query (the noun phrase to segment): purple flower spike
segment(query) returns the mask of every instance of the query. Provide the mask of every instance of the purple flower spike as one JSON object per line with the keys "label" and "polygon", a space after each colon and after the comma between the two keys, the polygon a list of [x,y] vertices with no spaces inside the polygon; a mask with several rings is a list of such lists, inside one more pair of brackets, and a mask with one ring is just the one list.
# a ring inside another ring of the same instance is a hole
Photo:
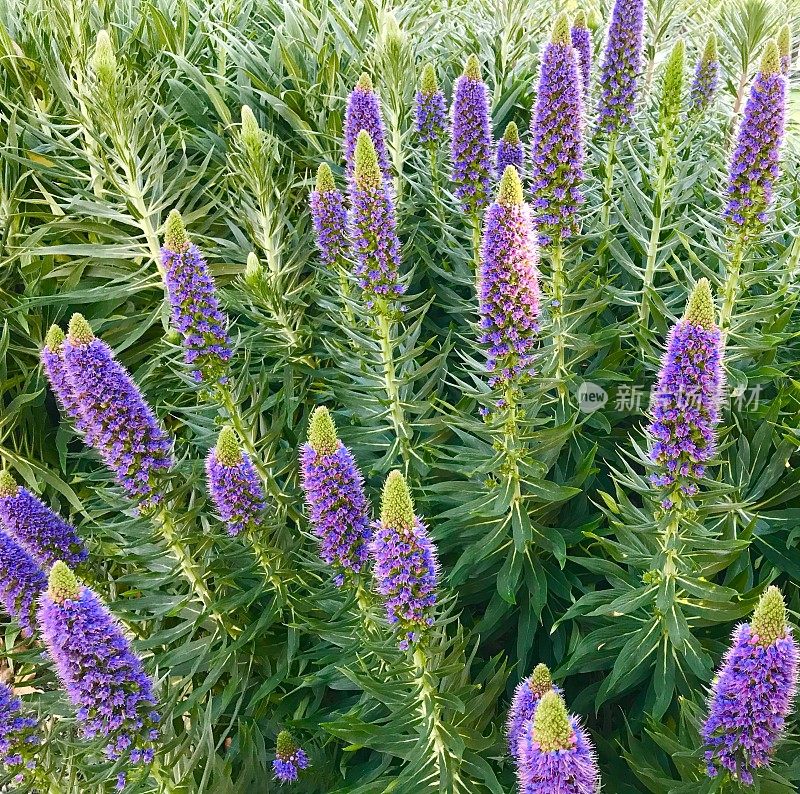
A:
{"label": "purple flower spike", "polygon": [[521,181],[517,169],[508,165],[501,180],[497,199],[487,210],[484,226],[484,233],[478,289],[481,336],[480,341],[488,346],[487,369],[491,373],[490,386],[506,385],[531,371],[534,349],[539,328],[539,290],[537,270],[538,256],[529,209],[523,201]]}
{"label": "purple flower spike", "polygon": [[299,771],[308,768],[309,762],[307,755],[296,743],[291,734],[284,730],[279,733],[276,743],[276,757],[273,763],[273,770],[275,777],[281,784],[294,782],[298,780]]}
{"label": "purple flower spike", "polygon": [[385,141],[385,132],[379,100],[373,88],[372,82],[367,73],[363,73],[348,99],[345,121],[345,153],[348,175],[352,176],[356,168],[356,147],[360,131],[366,131],[373,143],[382,176],[387,181],[391,178],[388,153]]}
{"label": "purple flower spike", "polygon": [[51,325],[45,339],[45,345],[41,352],[41,358],[44,370],[57,401],[60,409],[74,422],[76,429],[81,430],[81,423],[80,408],[74,395],[67,374],[63,356],[63,346],[66,336],[58,325]]}
{"label": "purple flower spike", "polygon": [[25,778],[36,766],[35,756],[41,740],[38,722],[36,718],[24,716],[20,699],[14,695],[12,688],[4,683],[0,683],[0,761],[7,772],[14,775],[16,783],[22,783]]}
{"label": "purple flower spike", "polygon": [[598,794],[600,783],[600,778],[591,742],[575,716],[569,715],[561,695],[552,690],[543,695],[536,709],[533,720],[525,723],[519,743],[517,772],[520,794]]}
{"label": "purple flower spike", "polygon": [[539,242],[542,246],[565,239],[579,230],[578,209],[584,200],[580,184],[584,177],[582,167],[584,158],[583,137],[583,114],[581,80],[577,53],[570,41],[569,24],[565,13],[556,18],[550,42],[546,46],[542,62],[536,103],[531,126],[532,139],[531,148],[532,160],[531,183],[534,223],[539,233]]}
{"label": "purple flower spike", "polygon": [[366,299],[368,307],[372,307],[376,300],[388,300],[405,292],[405,287],[399,283],[400,247],[394,203],[385,182],[381,177],[376,150],[368,133],[363,130],[359,133],[355,153],[355,165],[350,184],[350,198],[351,202],[350,229],[353,251],[356,261],[354,272]]}
{"label": "purple flower spike", "polygon": [[753,784],[753,771],[768,766],[783,731],[786,718],[791,710],[798,683],[798,644],[786,623],[785,605],[780,590],[773,585],[763,594],[750,624],[742,624],[735,629],[731,646],[714,681],[709,703],[709,713],[702,731],[703,740],[708,749],[705,754],[708,775],[713,778],[724,768],[732,777],[747,785]]}
{"label": "purple flower spike", "polygon": [[717,90],[719,83],[720,62],[718,56],[716,35],[712,32],[707,39],[704,50],[697,64],[690,92],[690,114],[701,115],[709,108]]}
{"label": "purple flower spike", "polygon": [[308,441],[301,449],[301,480],[309,512],[309,521],[320,544],[320,554],[323,560],[336,571],[337,584],[341,584],[346,574],[360,572],[368,560],[371,533],[368,502],[364,492],[363,477],[357,466],[352,454],[337,437],[334,421],[326,407],[316,407],[312,413],[308,431]]}
{"label": "purple flower spike", "polygon": [[444,95],[438,86],[435,70],[432,64],[426,64],[422,71],[418,90],[415,99],[415,117],[416,129],[420,143],[432,146],[436,146],[441,143],[446,129],[447,117],[446,101]]}
{"label": "purple flower spike", "polygon": [[388,620],[402,631],[401,649],[406,649],[418,640],[422,632],[434,623],[433,611],[436,603],[436,593],[439,571],[436,551],[420,518],[414,514],[414,506],[408,486],[402,474],[395,470],[388,475],[383,489],[380,520],[375,523],[375,535],[370,548],[374,561],[374,572],[378,593],[384,597]]}
{"label": "purple flower spike", "polygon": [[578,10],[573,20],[571,31],[571,42],[578,54],[584,98],[588,96],[591,81],[592,49],[591,33],[587,24],[586,13],[582,10]]}
{"label": "purple flower spike", "polygon": [[256,529],[266,505],[263,487],[258,474],[249,456],[241,450],[236,434],[232,428],[224,428],[220,433],[216,447],[210,452],[206,463],[209,491],[213,502],[222,520],[225,524],[229,535],[234,536],[242,532]]}
{"label": "purple flower spike", "polygon": [[791,67],[792,57],[791,26],[787,23],[780,28],[777,38],[777,42],[780,55],[781,71],[783,75],[788,76]]}
{"label": "purple flower spike", "polygon": [[57,562],[51,569],[48,588],[42,598],[38,616],[41,633],[86,738],[106,737],[105,754],[109,760],[123,758],[131,764],[149,764],[154,758],[154,743],[158,737],[156,705],[151,682],[118,623],[91,588],[80,585],[71,570],[62,562]]}
{"label": "purple flower spike", "polygon": [[624,132],[631,125],[637,96],[638,80],[642,65],[644,10],[643,0],[615,0],[601,68],[600,81],[601,92],[598,108],[598,130],[608,136]]}
{"label": "purple flower spike", "polygon": [[348,248],[347,235],[347,213],[342,193],[336,188],[331,170],[325,162],[318,167],[316,189],[310,194],[310,204],[312,219],[321,260],[327,266],[334,265],[341,258]]}
{"label": "purple flower spike", "polygon": [[7,613],[17,620],[25,636],[30,636],[33,631],[37,599],[47,586],[47,578],[36,562],[18,542],[4,531],[0,530],[0,598]]}
{"label": "purple flower spike", "polygon": [[171,443],[127,371],[116,360],[109,346],[95,337],[88,323],[82,315],[74,314],[70,322],[63,355],[65,368],[71,389],[81,414],[81,424],[86,443],[95,448],[130,498],[137,500],[143,508],[151,506],[162,499],[157,480],[172,466]]}
{"label": "purple flower spike", "polygon": [[467,59],[463,73],[456,82],[452,112],[451,152],[453,167],[452,178],[455,184],[455,195],[461,201],[463,210],[474,214],[489,204],[492,178],[492,141],[488,90],[481,77],[479,59],[473,54]]}
{"label": "purple flower spike", "polygon": [[227,331],[227,318],[220,309],[214,282],[207,265],[198,247],[190,242],[180,214],[174,209],[168,216],[161,255],[167,289],[172,311],[172,325],[183,337],[186,363],[192,368],[192,375],[196,381],[213,384],[227,382],[226,374],[232,353]]}
{"label": "purple flower spike", "polygon": [[507,737],[509,753],[515,761],[519,761],[519,743],[525,723],[533,719],[538,704],[541,698],[547,691],[554,690],[560,693],[560,689],[553,686],[551,674],[547,666],[543,664],[538,664],[529,677],[524,679],[517,685],[507,719]]}
{"label": "purple flower spike", "polygon": [[87,549],[75,530],[38,498],[25,488],[18,486],[10,472],[4,470],[0,475],[0,520],[10,535],[20,542],[39,564],[48,569],[55,561],[62,559],[74,568],[88,557]]}
{"label": "purple flower spike", "polygon": [[524,148],[519,136],[519,132],[516,123],[512,121],[507,126],[503,136],[497,145],[496,162],[496,173],[502,175],[507,165],[512,165],[517,169],[521,176],[523,175],[524,161]]}
{"label": "purple flower spike", "polygon": [[779,155],[784,132],[786,105],[786,79],[781,72],[779,49],[774,40],[767,44],[759,72],[752,85],[738,133],[737,142],[730,166],[728,186],[728,202],[724,215],[743,237],[749,238],[760,232],[767,219],[766,212],[771,203],[773,183],[779,176]]}

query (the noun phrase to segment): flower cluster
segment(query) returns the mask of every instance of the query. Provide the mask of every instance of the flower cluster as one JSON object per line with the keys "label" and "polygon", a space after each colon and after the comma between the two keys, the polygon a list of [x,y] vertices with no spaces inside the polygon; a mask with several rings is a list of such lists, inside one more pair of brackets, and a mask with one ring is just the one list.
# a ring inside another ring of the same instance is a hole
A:
{"label": "flower cluster", "polygon": [[341,584],[348,572],[360,573],[368,559],[371,531],[368,502],[364,490],[363,477],[357,466],[352,454],[337,437],[333,420],[326,407],[316,407],[312,413],[308,431],[308,441],[301,449],[301,481],[309,511],[309,521],[320,543],[320,554],[323,560],[335,569],[337,584]]}
{"label": "flower cluster", "polygon": [[226,381],[227,364],[232,354],[230,343],[227,332],[227,319],[220,308],[213,279],[198,247],[190,242],[180,214],[174,209],[167,219],[161,256],[165,282],[172,311],[172,325],[183,337],[186,363],[192,368],[192,375],[197,382],[217,383]]}
{"label": "flower cluster", "polygon": [[516,123],[512,121],[508,124],[500,141],[498,140],[496,156],[496,172],[502,175],[508,165],[514,166],[522,176],[524,165],[524,148],[519,136],[519,132]]}
{"label": "flower cluster", "polygon": [[709,713],[702,730],[703,739],[708,749],[705,755],[709,777],[715,777],[721,768],[729,771],[733,777],[745,784],[752,784],[754,770],[768,765],[791,708],[797,686],[799,648],[786,622],[785,606],[781,592],[775,587],[770,587],[763,595],[749,624],[741,624],[734,632],[732,642],[713,685],[709,705]]}
{"label": "flower cluster", "polygon": [[779,156],[784,129],[786,106],[786,79],[781,72],[779,51],[776,42],[769,41],[747,102],[729,170],[728,199],[725,216],[745,239],[759,232],[766,221],[766,211],[771,204],[773,183],[779,175]]}
{"label": "flower cluster", "polygon": [[717,49],[717,42],[715,34],[711,32],[708,37],[702,54],[697,63],[690,92],[690,113],[694,115],[700,115],[710,106],[719,85],[720,64]]}
{"label": "flower cluster", "polygon": [[530,676],[524,679],[517,685],[509,711],[507,721],[507,739],[509,752],[513,759],[518,762],[519,743],[525,724],[533,719],[535,712],[540,700],[545,693],[551,690],[560,691],[557,687],[553,686],[551,674],[547,666],[543,664],[538,664]]}
{"label": "flower cluster", "polygon": [[588,96],[591,81],[592,49],[591,33],[588,27],[584,10],[578,10],[573,19],[571,31],[571,42],[578,55],[582,81],[584,98]]}
{"label": "flower cluster", "polygon": [[74,528],[68,524],[37,497],[25,488],[18,486],[9,471],[0,472],[0,521],[10,535],[17,539],[36,560],[39,564],[48,569],[59,558],[74,568],[88,557],[88,550]]}
{"label": "flower cluster", "polygon": [[446,101],[443,93],[439,88],[433,64],[426,64],[422,71],[419,85],[415,99],[415,122],[417,134],[420,142],[426,145],[436,145],[440,144],[445,132],[447,119]]}
{"label": "flower cluster", "polygon": [[[117,622],[92,590],[79,584],[71,570],[63,562],[57,562],[51,569],[47,590],[42,599],[38,617],[42,635],[70,701],[75,707],[85,737],[91,739],[100,736],[106,738],[105,755],[110,760],[124,758],[133,765],[150,763],[154,756],[154,746],[159,734],[157,727],[159,721],[151,682]],[[119,782],[120,787],[124,786],[124,773]]]}
{"label": "flower cluster", "polygon": [[403,475],[398,471],[392,471],[387,478],[383,489],[380,520],[375,523],[375,534],[370,546],[374,562],[374,572],[378,593],[384,597],[388,620],[404,632],[400,647],[405,649],[418,640],[421,631],[435,623],[432,612],[435,605],[439,569],[435,547],[428,536],[426,527],[415,514],[410,491]]}
{"label": "flower cluster", "polygon": [[[648,430],[653,439],[650,457],[666,471],[652,477],[654,484],[664,486],[671,485],[683,478],[703,477],[704,465],[715,453],[715,431],[719,418],[719,406],[723,381],[721,332],[716,325],[713,299],[707,279],[700,279],[690,297],[684,317],[671,329],[651,407],[652,420]],[[696,492],[696,484],[685,483],[680,487],[683,493],[690,495]],[[669,499],[666,508],[672,507]]]}
{"label": "flower cluster", "polygon": [[322,163],[317,170],[316,189],[310,194],[310,206],[313,224],[321,260],[327,266],[337,263],[347,249],[347,213],[342,193],[336,188],[331,170],[327,163]]}
{"label": "flower cluster", "polygon": [[636,100],[639,74],[641,70],[643,41],[644,7],[643,0],[615,0],[601,67],[600,81],[601,93],[598,108],[598,129],[609,136],[623,132],[631,124]]}
{"label": "flower cluster", "polygon": [[580,186],[584,176],[582,168],[584,157],[582,92],[577,54],[571,43],[569,25],[566,15],[560,14],[555,23],[550,41],[546,46],[542,61],[536,103],[531,124],[532,140],[531,144],[532,166],[531,172],[532,210],[541,246],[556,242],[578,232],[577,211],[584,198]]}
{"label": "flower cluster", "polygon": [[35,718],[23,715],[21,700],[14,695],[12,688],[4,683],[0,683],[0,761],[7,771],[15,776],[15,782],[22,783],[26,773],[35,768],[36,764],[33,754],[41,741],[38,722]]}
{"label": "flower cluster", "polygon": [[487,209],[478,286],[481,342],[489,346],[487,368],[491,374],[490,385],[507,384],[530,371],[539,327],[539,290],[537,270],[538,256],[529,209],[523,202],[521,181],[518,172],[512,165],[505,170],[500,183],[497,200]]}
{"label": "flower cluster", "polygon": [[45,373],[61,410],[73,421],[77,430],[82,428],[80,407],[76,399],[69,381],[63,357],[63,345],[66,338],[64,333],[58,325],[52,325],[48,331],[45,340],[45,344],[41,352],[41,359]]}
{"label": "flower cluster", "polygon": [[366,131],[374,146],[379,167],[383,178],[389,181],[390,177],[389,160],[379,99],[374,91],[372,81],[367,74],[363,73],[348,99],[345,121],[345,153],[348,175],[352,176],[356,170],[357,156],[356,147],[361,132]]}
{"label": "flower cluster", "polygon": [[298,780],[299,771],[306,769],[309,765],[309,761],[305,752],[298,746],[290,733],[284,730],[279,733],[276,743],[276,756],[273,762],[273,770],[275,777],[280,783],[293,782]]}
{"label": "flower cluster", "polygon": [[455,86],[452,113],[451,153],[453,170],[452,177],[455,184],[455,195],[461,201],[464,211],[475,214],[489,203],[492,172],[492,140],[489,107],[489,97],[486,85],[481,78],[479,61],[475,55],[470,55],[466,62],[463,74],[458,79]]}
{"label": "flower cluster", "polygon": [[0,598],[7,613],[17,620],[25,636],[30,636],[33,632],[37,599],[47,586],[47,578],[35,561],[19,543],[4,531],[0,529],[0,594]]}
{"label": "flower cluster", "polygon": [[255,529],[266,506],[263,487],[258,474],[249,456],[241,450],[236,434],[232,428],[224,428],[220,433],[216,447],[209,453],[206,463],[206,467],[210,496],[230,536],[235,536],[241,532]]}

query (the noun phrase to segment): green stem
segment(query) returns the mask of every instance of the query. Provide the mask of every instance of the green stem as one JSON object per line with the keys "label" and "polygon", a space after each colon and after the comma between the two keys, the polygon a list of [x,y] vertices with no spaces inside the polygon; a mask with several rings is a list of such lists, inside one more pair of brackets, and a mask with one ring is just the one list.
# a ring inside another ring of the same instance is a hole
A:
{"label": "green stem", "polygon": [[286,584],[280,575],[282,553],[277,549],[269,548],[263,544],[255,532],[249,533],[249,539],[255,556],[264,573],[266,581],[270,584],[278,595],[283,604],[287,600]]}
{"label": "green stem", "polygon": [[351,293],[347,270],[343,263],[340,261],[336,264],[340,292],[342,300],[342,311],[346,321],[351,328],[355,325],[355,318],[351,309],[350,304]]}
{"label": "green stem", "polygon": [[480,214],[477,210],[471,215],[472,231],[473,259],[475,267],[475,273],[479,272],[481,261],[481,221]]}
{"label": "green stem", "polygon": [[419,710],[425,726],[427,734],[431,737],[438,765],[439,759],[446,758],[447,754],[446,745],[442,737],[446,732],[442,723],[439,709],[437,703],[437,694],[434,679],[427,669],[427,662],[424,652],[418,647],[414,652],[413,660],[414,660],[416,683],[418,684],[420,693],[420,706]]}
{"label": "green stem", "polygon": [[518,464],[521,446],[519,434],[516,398],[516,393],[512,384],[508,383],[504,391],[505,412],[503,428],[503,446],[506,460],[504,467],[506,475],[511,479],[513,488],[513,501],[521,500],[520,474]]}
{"label": "green stem", "polygon": [[601,216],[601,229],[603,233],[607,232],[610,220],[612,205],[612,193],[614,177],[614,169],[616,158],[617,137],[614,135],[608,140],[608,150],[606,160],[604,166],[604,178],[603,201]]}
{"label": "green stem", "polygon": [[566,284],[564,265],[563,248],[560,243],[555,242],[550,249],[552,273],[552,289],[553,299],[552,312],[554,329],[553,330],[553,341],[556,353],[556,368],[555,377],[557,378],[559,394],[564,397],[566,390],[564,379],[566,372],[565,357],[566,359],[564,319],[564,299]]}
{"label": "green stem", "polygon": [[794,237],[791,249],[781,276],[781,285],[785,288],[793,283],[797,275],[798,267],[800,267],[800,235]]}
{"label": "green stem", "polygon": [[378,323],[378,333],[382,359],[385,389],[390,408],[390,414],[394,431],[406,469],[408,468],[409,458],[408,442],[409,436],[406,430],[404,410],[401,401],[394,362],[391,329],[388,316],[385,311],[379,311],[377,319]]}
{"label": "green stem", "polygon": [[720,326],[724,339],[728,336],[730,323],[738,291],[741,269],[746,247],[744,242],[741,238],[736,241],[733,249],[731,259],[727,267],[727,274],[723,292],[723,304],[720,316]]}
{"label": "green stem", "polygon": [[438,204],[439,194],[438,162],[438,151],[437,146],[434,144],[430,146],[430,168],[432,193]]}

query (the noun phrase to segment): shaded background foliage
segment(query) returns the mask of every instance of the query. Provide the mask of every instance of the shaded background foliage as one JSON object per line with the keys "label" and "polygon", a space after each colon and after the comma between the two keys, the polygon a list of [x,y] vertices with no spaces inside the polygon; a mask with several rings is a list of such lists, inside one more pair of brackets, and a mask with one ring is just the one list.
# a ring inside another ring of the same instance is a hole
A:
{"label": "shaded background foliage", "polygon": [[[774,218],[750,254],[727,353],[728,391],[760,398],[725,402],[718,464],[692,518],[692,571],[657,605],[646,574],[661,568],[640,412],[616,409],[624,387],[652,385],[667,327],[681,314],[690,284],[703,275],[719,286],[728,256],[720,213],[732,127],[765,42],[798,9],[756,0],[731,0],[717,5],[651,0],[647,7],[644,94],[633,131],[621,145],[609,225],[602,224],[602,146],[590,144],[582,235],[567,248],[566,378],[545,366],[529,390],[525,431],[533,451],[519,462],[525,494],[517,502],[504,491],[496,433],[479,420],[477,406],[486,400],[482,354],[476,344],[472,230],[449,193],[444,162],[433,185],[426,152],[414,144],[411,109],[419,68],[432,60],[448,97],[467,53],[478,52],[491,92],[495,139],[512,120],[528,128],[539,59],[555,10],[548,2],[404,2],[392,10],[368,1],[81,2],[77,0],[6,0],[0,8],[2,400],[0,456],[23,482],[76,524],[90,545],[91,560],[82,573],[127,624],[156,679],[164,715],[165,753],[142,790],[269,792],[275,735],[289,726],[310,755],[314,771],[296,789],[334,792],[510,791],[514,773],[504,755],[503,721],[512,687],[538,661],[546,662],[593,733],[607,789],[614,793],[705,791],[696,735],[706,688],[735,622],[747,615],[767,583],[778,583],[795,615],[800,608],[797,339],[798,177],[796,114],[789,127]],[[410,660],[382,635],[369,634],[351,597],[330,584],[302,515],[296,458],[313,406],[329,405],[376,498],[387,470],[402,464],[440,552],[444,606],[430,647],[430,675],[417,679]],[[382,98],[396,188],[408,311],[395,350],[406,440],[396,440],[379,352],[369,333],[344,319],[331,277],[319,267],[306,203],[317,165],[328,161],[342,185],[342,130],[346,95],[366,69]],[[119,355],[179,444],[172,493],[183,507],[173,523],[215,594],[215,610],[244,629],[233,641],[201,615],[167,550],[163,531],[136,514],[60,416],[37,359],[48,326],[80,310]],[[206,502],[203,461],[231,407],[199,402],[172,335],[157,264],[162,224],[175,207],[214,268],[236,340],[231,393],[270,478],[269,538],[284,553],[281,587],[267,586],[253,549],[226,536]],[[673,175],[662,213],[656,138],[661,67],[674,42],[684,37],[692,64],[711,29],[719,36],[725,88],[709,119],[681,126]],[[31,707],[51,716],[42,764],[70,791],[105,790],[115,775],[87,761],[66,705],[37,649],[6,624],[3,661]],[[98,28],[111,30],[122,80],[113,102],[97,103],[87,84],[88,64]],[[793,739],[758,785],[763,792],[796,792],[800,773]],[[240,111],[247,103],[267,135],[257,162],[239,144]],[[611,396],[603,411],[581,414],[574,395],[584,380],[603,386]],[[596,56],[602,43],[608,8],[589,9]],[[654,290],[641,294],[647,256],[655,256]],[[544,322],[541,361],[552,360],[554,341]],[[249,255],[258,261],[257,277],[244,278]],[[664,221],[652,247],[655,215]]]}

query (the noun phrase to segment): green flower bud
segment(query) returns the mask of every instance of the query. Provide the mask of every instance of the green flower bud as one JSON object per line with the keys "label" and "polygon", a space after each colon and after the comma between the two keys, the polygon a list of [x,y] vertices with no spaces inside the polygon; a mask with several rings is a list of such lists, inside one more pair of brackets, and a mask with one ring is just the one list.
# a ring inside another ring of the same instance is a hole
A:
{"label": "green flower bud", "polygon": [[378,189],[382,184],[382,176],[374,143],[366,130],[361,130],[358,134],[356,143],[354,159],[355,163],[354,170],[354,179],[361,189]]}
{"label": "green flower bud", "polygon": [[53,564],[49,575],[48,588],[48,594],[53,601],[58,603],[62,603],[67,600],[73,600],[77,599],[80,593],[80,588],[77,579],[74,574],[66,564],[62,561],[58,561]]}
{"label": "green flower bud", "polygon": [[308,441],[313,450],[321,455],[328,455],[336,452],[338,445],[338,440],[334,421],[327,408],[323,406],[318,406],[312,412],[310,419],[308,431]]}
{"label": "green flower bud", "polygon": [[572,729],[565,703],[560,695],[551,689],[543,695],[534,714],[533,725],[533,740],[539,744],[542,751],[546,753],[569,749],[572,745]]}
{"label": "green flower bud", "polygon": [[16,495],[18,490],[18,486],[15,479],[9,470],[3,470],[0,474],[0,497],[12,497]]}
{"label": "green flower bud", "polygon": [[54,324],[50,328],[47,333],[45,339],[45,347],[52,352],[57,352],[61,347],[66,338],[64,333],[59,326]]}
{"label": "green flower bud", "polygon": [[554,23],[551,34],[551,42],[555,44],[571,45],[571,34],[569,21],[566,13],[560,13],[557,17]]}
{"label": "green flower bud", "polygon": [[423,94],[430,95],[435,94],[438,90],[438,83],[435,70],[433,64],[426,63],[421,73],[419,85],[419,89]]}
{"label": "green flower bud", "polygon": [[772,38],[767,44],[761,61],[760,72],[764,75],[778,74],[781,73],[781,61],[779,48],[777,42]]}
{"label": "green flower bud", "polygon": [[70,342],[82,345],[89,344],[95,337],[90,325],[83,315],[76,313],[71,317],[68,327],[68,337]]}
{"label": "green flower bud", "polygon": [[164,229],[164,247],[172,251],[177,252],[183,251],[190,241],[186,228],[179,210],[173,209],[169,214]]}
{"label": "green flower bud", "polygon": [[530,678],[530,688],[532,692],[541,698],[544,694],[552,689],[552,677],[549,668],[545,665],[541,663],[534,668]]}
{"label": "green flower bud", "polygon": [[783,637],[786,632],[786,610],[784,600],[781,592],[776,586],[770,586],[762,595],[753,615],[751,626],[752,633],[758,637],[758,642],[765,647],[771,645],[778,639]]}
{"label": "green flower bud", "polygon": [[400,529],[409,529],[414,526],[414,505],[408,485],[402,473],[398,469],[389,473],[384,485],[381,504],[381,521],[384,525]]}
{"label": "green flower bud", "polygon": [[688,300],[684,316],[685,321],[709,330],[715,327],[715,310],[713,297],[708,279],[702,277],[694,288]]}
{"label": "green flower bud", "polygon": [[239,464],[242,460],[242,451],[236,433],[232,427],[226,427],[221,430],[215,449],[217,461],[228,468]]}
{"label": "green flower bud", "polygon": [[109,88],[113,87],[116,80],[116,68],[117,68],[115,51],[109,35],[107,31],[103,29],[98,32],[96,40],[95,49],[92,59],[92,67],[99,83]]}
{"label": "green flower bud", "polygon": [[519,174],[516,168],[512,165],[507,165],[503,174],[498,189],[497,202],[502,205],[507,206],[517,206],[523,204],[523,189]]}
{"label": "green flower bud", "polygon": [[463,73],[468,78],[474,80],[481,80],[481,69],[480,62],[476,54],[471,54],[466,60]]}

